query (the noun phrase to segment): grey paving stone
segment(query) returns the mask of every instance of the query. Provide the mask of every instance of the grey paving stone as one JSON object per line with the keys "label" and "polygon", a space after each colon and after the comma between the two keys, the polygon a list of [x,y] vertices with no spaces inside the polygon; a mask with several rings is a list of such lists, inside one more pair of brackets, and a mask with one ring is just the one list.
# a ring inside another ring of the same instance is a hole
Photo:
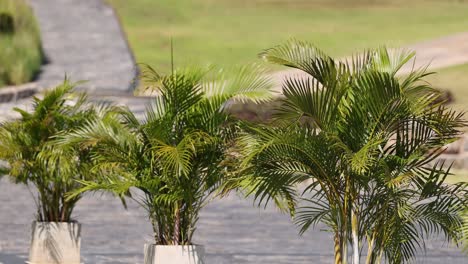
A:
{"label": "grey paving stone", "polygon": [[[214,201],[203,210],[195,237],[195,242],[206,246],[207,264],[256,263],[273,263],[277,264],[290,263],[332,263],[333,244],[329,232],[321,231],[321,227],[306,233],[303,237],[298,236],[297,230],[286,215],[279,213],[275,208],[269,207],[264,210],[254,207],[251,200],[242,199],[235,194],[223,199]],[[83,225],[82,240],[82,253],[84,263],[98,264],[131,263],[143,263],[143,244],[152,241],[150,225],[146,213],[133,202],[130,201],[128,210],[124,210],[118,200],[109,195],[95,194],[88,195],[79,203],[74,215]],[[17,264],[9,261],[21,261],[27,258],[31,222],[34,217],[34,203],[26,186],[13,184],[5,178],[0,181],[0,263]],[[440,263],[445,260],[455,264],[467,263],[467,258],[457,248],[447,245],[441,240],[436,238],[428,242],[427,257],[419,257],[417,263]]]}
{"label": "grey paving stone", "polygon": [[94,93],[106,94],[127,93],[131,92],[136,71],[133,56],[127,45],[126,38],[120,27],[119,22],[112,8],[105,4],[103,0],[30,0],[40,25],[42,42],[48,62],[42,69],[37,81],[40,87],[49,88],[58,84],[66,74],[76,80],[88,80],[89,82],[81,86],[88,91]]}

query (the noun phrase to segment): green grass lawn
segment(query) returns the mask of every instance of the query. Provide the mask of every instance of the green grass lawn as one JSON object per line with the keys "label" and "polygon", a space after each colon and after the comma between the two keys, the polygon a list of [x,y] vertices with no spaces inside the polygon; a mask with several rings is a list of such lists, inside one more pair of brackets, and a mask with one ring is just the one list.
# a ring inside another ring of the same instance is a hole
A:
{"label": "green grass lawn", "polygon": [[468,111],[468,64],[460,65],[437,70],[435,70],[436,74],[430,75],[426,79],[433,87],[438,88],[442,90],[447,90],[451,92],[453,96],[453,103],[451,104],[453,108],[459,111]]}
{"label": "green grass lawn", "polygon": [[15,85],[27,82],[31,80],[39,69],[42,62],[42,54],[38,26],[31,8],[27,5],[25,0],[0,0],[0,87],[7,85]]}
{"label": "green grass lawn", "polygon": [[257,61],[256,54],[263,49],[271,47],[292,38],[310,41],[331,54],[338,56],[342,56],[368,48],[381,45],[396,46],[468,30],[468,0],[414,0],[410,1],[398,0],[131,0],[107,0],[114,6],[121,17],[131,45],[139,62],[147,63],[160,69],[170,69],[170,43],[173,38],[175,50],[175,63],[180,64],[205,64],[214,63],[224,65],[236,64]]}

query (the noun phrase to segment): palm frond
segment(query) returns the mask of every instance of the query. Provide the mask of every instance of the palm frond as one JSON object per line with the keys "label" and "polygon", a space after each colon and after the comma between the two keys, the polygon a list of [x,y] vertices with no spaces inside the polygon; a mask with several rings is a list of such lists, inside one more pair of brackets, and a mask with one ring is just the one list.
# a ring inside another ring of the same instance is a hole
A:
{"label": "palm frond", "polygon": [[212,70],[205,80],[202,83],[202,89],[206,97],[215,99],[222,98],[226,101],[231,100],[237,101],[242,103],[248,101],[252,101],[256,103],[265,102],[272,99],[272,93],[273,83],[269,77],[266,69],[256,64],[246,66],[221,69],[216,70]]}

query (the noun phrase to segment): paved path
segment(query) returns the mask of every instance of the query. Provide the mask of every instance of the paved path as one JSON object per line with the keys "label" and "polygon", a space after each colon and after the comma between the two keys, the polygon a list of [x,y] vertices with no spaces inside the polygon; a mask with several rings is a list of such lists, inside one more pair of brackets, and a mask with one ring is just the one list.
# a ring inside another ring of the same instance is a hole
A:
{"label": "paved path", "polygon": [[41,87],[48,88],[55,85],[63,79],[65,74],[76,80],[90,80],[83,87],[90,92],[97,93],[113,94],[118,93],[130,93],[135,72],[135,64],[131,52],[128,47],[125,36],[122,32],[117,18],[112,9],[101,0],[30,0],[39,22],[44,50],[49,63],[43,67],[38,82]]}
{"label": "paved path", "polygon": [[[38,81],[40,85],[47,87],[55,85],[62,79],[65,72],[75,79],[87,79],[92,81],[85,86],[88,90],[108,95],[93,97],[93,100],[102,100],[128,105],[139,117],[143,117],[145,106],[150,99],[133,97],[125,94],[129,89],[134,74],[133,61],[111,9],[103,4],[101,0],[30,0],[39,18],[46,53],[51,63],[43,68],[43,72]],[[195,241],[206,246],[208,264],[265,263],[332,263],[332,247],[330,233],[320,231],[321,227],[307,233],[302,238],[297,235],[297,230],[286,216],[279,213],[274,208],[260,209],[253,207],[251,201],[232,195],[224,199],[215,201],[203,210],[196,235]],[[85,197],[79,204],[74,216],[83,224],[82,243],[83,262],[93,264],[119,264],[142,263],[143,259],[142,253],[143,245],[146,241],[151,241],[151,230],[145,213],[132,202],[127,211],[122,209],[118,200],[108,196]],[[34,204],[26,187],[13,184],[4,178],[0,182],[0,264],[18,264],[26,261],[30,235],[30,223],[34,216]],[[412,46],[418,53],[418,63],[425,64],[434,58],[433,67],[442,67],[467,62],[468,32],[454,36]],[[419,258],[418,263],[467,263],[466,257],[453,247],[448,247],[438,238],[428,243],[428,256]],[[28,100],[22,100],[14,104],[0,104],[0,121],[18,116],[10,110],[12,106],[29,107]],[[279,75],[280,80],[285,75]]]}
{"label": "paved path", "polygon": [[[132,110],[139,119],[143,119],[146,108],[151,102],[153,98],[147,97],[137,97],[129,95],[109,96],[94,96],[90,95],[89,97],[90,101],[94,102],[105,103],[111,103],[117,105],[128,106],[130,110]],[[13,110],[13,107],[17,107],[26,110],[32,110],[31,97],[26,99],[22,99],[15,102],[5,103],[0,103],[0,123],[4,121],[9,120],[21,117],[17,112]]]}
{"label": "paved path", "polygon": [[[332,263],[332,237],[328,232],[320,231],[321,227],[307,233],[302,237],[297,236],[297,230],[286,215],[280,214],[273,208],[259,209],[252,206],[252,201],[241,199],[234,194],[222,200],[216,200],[202,211],[200,222],[195,237],[195,242],[205,245],[207,254],[206,264],[261,264],[270,263],[279,264]],[[137,207],[135,203],[130,203],[128,210],[123,210],[118,200],[104,194],[85,197],[79,204],[74,215],[83,224],[82,239],[82,253],[84,263],[97,264],[141,264],[143,260],[143,244],[151,240],[151,229],[144,211]],[[21,264],[26,260],[30,236],[30,225],[34,212],[33,202],[25,186],[11,184],[4,178],[0,183],[0,263],[9,264]],[[446,246],[440,239],[428,243],[428,257],[419,257],[417,263],[444,263],[459,264],[466,263],[467,259],[458,249]]]}
{"label": "paved path", "polygon": [[[468,32],[464,32],[453,35],[426,41],[404,47],[406,49],[416,51],[416,61],[415,68],[422,67],[426,65],[430,65],[429,70],[435,70],[446,67],[468,63]],[[407,67],[402,69],[403,72],[409,72],[412,65],[409,64]]]}

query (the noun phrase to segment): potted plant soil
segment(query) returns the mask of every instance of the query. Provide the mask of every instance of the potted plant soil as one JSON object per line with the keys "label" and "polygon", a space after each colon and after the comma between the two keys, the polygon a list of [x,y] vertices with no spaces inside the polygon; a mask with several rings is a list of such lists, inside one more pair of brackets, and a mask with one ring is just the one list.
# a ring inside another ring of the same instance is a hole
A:
{"label": "potted plant soil", "polygon": [[66,199],[66,193],[74,190],[80,186],[76,180],[90,180],[88,164],[89,154],[71,147],[58,149],[53,144],[55,137],[79,126],[96,117],[97,112],[93,108],[85,107],[86,99],[85,94],[77,95],[72,92],[74,85],[67,80],[63,84],[45,93],[43,99],[34,98],[31,112],[19,109],[15,110],[21,114],[20,119],[3,123],[0,127],[0,159],[6,162],[0,170],[5,172],[17,183],[22,183],[35,187],[32,193],[37,207],[36,218],[32,225],[32,234],[29,263],[36,264],[55,263],[80,264],[80,224],[72,218],[73,209],[82,196],[77,195],[70,199]]}
{"label": "potted plant soil", "polygon": [[123,109],[111,118],[95,120],[69,134],[65,135],[59,140],[62,145],[77,145],[82,149],[91,148],[92,156],[96,165],[93,170],[98,176],[98,181],[81,181],[83,188],[72,193],[71,199],[85,191],[109,191],[122,198],[130,197],[138,202],[148,213],[154,232],[154,242],[144,246],[145,263],[171,263],[176,264],[203,263],[204,248],[193,243],[193,238],[199,213],[227,174],[225,161],[230,144],[236,129],[235,123],[226,110],[228,101],[242,100],[265,101],[271,97],[271,84],[262,70],[257,67],[245,67],[231,73],[224,71],[182,70],[174,71],[168,75],[161,75],[149,67],[144,72],[144,81],[159,94],[152,107],[148,108],[145,119],[141,122],[128,109]]}

